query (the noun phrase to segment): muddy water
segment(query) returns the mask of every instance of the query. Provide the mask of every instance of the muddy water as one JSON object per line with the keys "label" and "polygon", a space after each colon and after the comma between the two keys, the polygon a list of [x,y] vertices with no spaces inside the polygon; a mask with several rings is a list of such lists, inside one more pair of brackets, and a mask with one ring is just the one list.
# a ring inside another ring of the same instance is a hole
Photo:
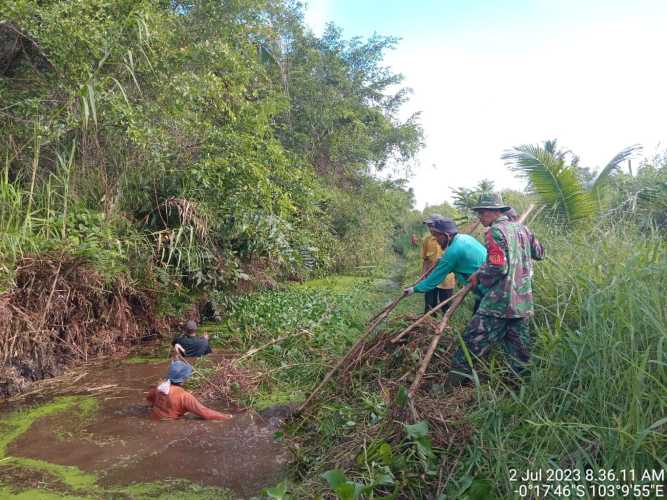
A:
{"label": "muddy water", "polygon": [[[40,418],[8,447],[7,455],[41,460],[62,465],[73,465],[84,471],[97,474],[99,485],[124,485],[172,479],[186,479],[199,484],[229,488],[242,498],[256,494],[264,487],[274,485],[285,476],[289,455],[284,446],[274,440],[276,421],[245,413],[235,415],[231,421],[203,421],[192,417],[176,421],[155,421],[148,418],[148,407],[145,401],[145,391],[166,373],[167,362],[128,364],[117,362],[111,366],[103,366],[77,380],[78,392],[95,393],[98,407],[89,415],[81,415],[80,410],[71,410]],[[224,411],[223,407],[209,402],[210,407]]]}

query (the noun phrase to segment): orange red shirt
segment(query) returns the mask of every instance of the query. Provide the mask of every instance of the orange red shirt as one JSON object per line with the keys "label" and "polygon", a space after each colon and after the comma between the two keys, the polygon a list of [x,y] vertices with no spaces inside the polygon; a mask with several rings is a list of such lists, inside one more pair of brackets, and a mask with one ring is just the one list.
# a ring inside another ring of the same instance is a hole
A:
{"label": "orange red shirt", "polygon": [[179,386],[172,384],[167,395],[161,392],[154,386],[150,388],[146,399],[152,404],[151,417],[155,419],[178,419],[188,412],[195,414],[206,420],[226,420],[232,418],[231,415],[218,412],[208,408],[202,404],[190,393]]}

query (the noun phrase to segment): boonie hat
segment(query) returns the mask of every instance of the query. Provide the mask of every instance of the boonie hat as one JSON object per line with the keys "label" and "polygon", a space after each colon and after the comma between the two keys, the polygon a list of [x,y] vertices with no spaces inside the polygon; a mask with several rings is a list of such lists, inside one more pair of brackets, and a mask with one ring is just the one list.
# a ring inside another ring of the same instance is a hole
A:
{"label": "boonie hat", "polygon": [[480,195],[478,203],[476,206],[472,207],[472,210],[481,210],[481,209],[505,211],[510,209],[511,207],[503,202],[502,197],[499,193],[484,193]]}
{"label": "boonie hat", "polygon": [[442,215],[434,213],[426,217],[423,221],[424,224],[431,225],[435,223],[435,221],[439,220],[443,220],[444,218]]}

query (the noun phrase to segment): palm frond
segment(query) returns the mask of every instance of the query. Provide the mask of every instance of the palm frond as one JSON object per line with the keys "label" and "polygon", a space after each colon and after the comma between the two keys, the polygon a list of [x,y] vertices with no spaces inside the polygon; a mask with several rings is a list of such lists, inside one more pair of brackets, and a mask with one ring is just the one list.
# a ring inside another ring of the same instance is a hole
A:
{"label": "palm frond", "polygon": [[557,218],[564,222],[571,222],[589,217],[596,211],[591,195],[584,187],[572,167],[566,164],[561,153],[556,148],[555,141],[548,141],[544,147],[537,145],[523,145],[503,153],[502,158],[511,169],[527,179],[531,190],[540,198],[541,202],[553,211]]}
{"label": "palm frond", "polygon": [[599,175],[595,179],[591,188],[594,198],[597,198],[600,192],[601,188],[607,184],[612,173],[619,168],[621,163],[633,157],[643,149],[640,144],[635,144],[624,149],[615,155],[602,170]]}

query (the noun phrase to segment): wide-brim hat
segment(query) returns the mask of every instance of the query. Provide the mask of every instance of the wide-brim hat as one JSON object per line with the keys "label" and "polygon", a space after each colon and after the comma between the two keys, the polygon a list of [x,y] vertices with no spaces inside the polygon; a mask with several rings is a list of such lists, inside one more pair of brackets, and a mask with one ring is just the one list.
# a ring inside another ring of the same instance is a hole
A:
{"label": "wide-brim hat", "polygon": [[171,363],[167,376],[167,379],[174,383],[178,384],[183,382],[189,378],[192,374],[193,370],[191,365],[183,361],[177,360]]}
{"label": "wide-brim hat", "polygon": [[480,196],[477,205],[472,207],[472,210],[480,210],[484,209],[489,210],[498,210],[505,211],[510,209],[511,207],[503,202],[502,197],[499,193],[485,193]]}

